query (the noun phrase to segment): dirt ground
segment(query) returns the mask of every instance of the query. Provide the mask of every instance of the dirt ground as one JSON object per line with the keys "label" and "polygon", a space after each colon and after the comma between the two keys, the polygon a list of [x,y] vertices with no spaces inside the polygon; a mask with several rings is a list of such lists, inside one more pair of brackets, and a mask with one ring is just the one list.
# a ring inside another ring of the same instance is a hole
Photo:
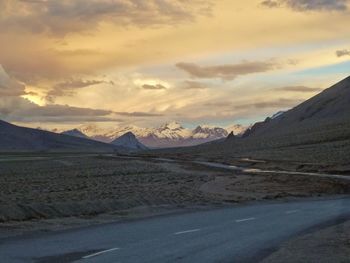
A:
{"label": "dirt ground", "polygon": [[301,263],[305,262],[312,263],[350,263],[350,221],[349,221],[309,234],[297,238],[287,242],[277,251],[261,262],[264,263],[278,263],[282,262],[287,263]]}
{"label": "dirt ground", "polygon": [[314,197],[331,195],[346,194],[350,193],[350,183],[335,179],[321,178],[317,179],[306,176],[296,175],[261,174],[242,174],[237,171],[229,171],[217,168],[211,168],[188,162],[172,162],[164,160],[138,159],[123,158],[109,155],[83,155],[67,156],[62,155],[27,156],[0,156],[0,232],[11,228],[11,224],[18,226],[18,223],[29,222],[44,220],[50,220],[54,226],[55,220],[66,218],[74,224],[80,220],[90,220],[99,215],[110,215],[123,218],[128,215],[155,214],[191,207],[208,207],[259,200],[291,199],[303,197]]}

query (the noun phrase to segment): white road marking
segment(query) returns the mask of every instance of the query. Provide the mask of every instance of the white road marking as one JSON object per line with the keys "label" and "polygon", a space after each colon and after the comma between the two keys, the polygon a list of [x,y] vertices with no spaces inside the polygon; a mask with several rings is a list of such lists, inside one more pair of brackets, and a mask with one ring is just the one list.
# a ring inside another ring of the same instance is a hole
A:
{"label": "white road marking", "polygon": [[193,230],[188,230],[174,233],[174,235],[177,235],[189,233],[196,232],[200,231],[200,229],[191,229]]}
{"label": "white road marking", "polygon": [[82,258],[85,259],[91,258],[105,253],[106,253],[117,250],[121,249],[119,248],[110,248],[112,249],[105,250],[92,254],[85,256]]}
{"label": "white road marking", "polygon": [[284,212],[287,214],[291,214],[299,212],[299,210],[291,210]]}
{"label": "white road marking", "polygon": [[255,220],[257,218],[252,217],[250,218],[248,218],[235,220],[236,223],[244,222],[249,221]]}

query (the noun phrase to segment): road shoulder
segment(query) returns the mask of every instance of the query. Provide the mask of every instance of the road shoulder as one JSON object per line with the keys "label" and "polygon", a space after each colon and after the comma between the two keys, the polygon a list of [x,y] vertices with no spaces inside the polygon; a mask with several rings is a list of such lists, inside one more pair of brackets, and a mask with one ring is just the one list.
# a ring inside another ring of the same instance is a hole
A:
{"label": "road shoulder", "polygon": [[331,262],[350,263],[350,219],[348,221],[313,232],[309,233],[286,242],[276,251],[262,261],[262,263],[277,263],[281,262],[288,263],[302,262],[329,263]]}

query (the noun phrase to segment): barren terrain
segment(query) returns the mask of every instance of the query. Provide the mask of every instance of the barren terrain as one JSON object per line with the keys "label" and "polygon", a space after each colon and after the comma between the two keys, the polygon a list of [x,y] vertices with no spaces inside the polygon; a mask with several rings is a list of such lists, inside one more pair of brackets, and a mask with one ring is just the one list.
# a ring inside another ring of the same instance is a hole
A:
{"label": "barren terrain", "polygon": [[350,221],[347,222],[338,224],[324,229],[307,234],[289,241],[282,245],[280,249],[265,259],[262,263],[274,263],[283,262],[287,263],[302,262],[306,262],[329,263],[333,262],[350,263]]}
{"label": "barren terrain", "polygon": [[0,222],[21,221],[70,217],[93,216],[106,213],[116,213],[137,207],[147,207],[166,206],[172,208],[195,206],[207,206],[256,200],[279,199],[344,194],[350,192],[350,183],[342,180],[327,178],[315,178],[302,175],[262,174],[252,174],[207,167],[190,162],[174,162],[163,160],[118,157],[111,155],[48,155],[39,156],[2,156],[0,170]]}

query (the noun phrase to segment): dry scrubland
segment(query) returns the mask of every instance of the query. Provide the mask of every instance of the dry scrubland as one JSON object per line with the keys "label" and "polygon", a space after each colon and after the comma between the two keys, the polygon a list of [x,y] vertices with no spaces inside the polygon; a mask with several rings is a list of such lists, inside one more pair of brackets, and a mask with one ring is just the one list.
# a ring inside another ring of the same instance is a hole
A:
{"label": "dry scrubland", "polygon": [[188,171],[176,165],[148,162],[136,160],[118,159],[111,157],[82,157],[58,158],[53,158],[31,161],[17,161],[1,162],[0,171],[0,221],[17,220],[25,220],[39,218],[48,218],[85,215],[95,215],[101,213],[122,210],[137,206],[166,204],[175,205],[185,205],[189,203],[198,203],[211,201],[198,190],[201,184],[211,179],[210,175],[193,171]]}
{"label": "dry scrubland", "polygon": [[252,175],[205,167],[188,162],[182,162],[178,163],[152,160],[119,158],[110,155],[100,156],[52,156],[48,155],[41,158],[37,156],[23,157],[9,157],[5,160],[3,155],[0,159],[0,221],[2,222],[57,218],[76,216],[93,216],[98,214],[107,213],[117,215],[126,211],[131,208],[167,205],[172,208],[203,205],[209,206],[255,200],[274,199],[283,199],[296,197],[319,196],[330,194],[345,194],[350,192],[349,183],[333,179],[315,178],[306,176],[266,174],[262,175]]}

